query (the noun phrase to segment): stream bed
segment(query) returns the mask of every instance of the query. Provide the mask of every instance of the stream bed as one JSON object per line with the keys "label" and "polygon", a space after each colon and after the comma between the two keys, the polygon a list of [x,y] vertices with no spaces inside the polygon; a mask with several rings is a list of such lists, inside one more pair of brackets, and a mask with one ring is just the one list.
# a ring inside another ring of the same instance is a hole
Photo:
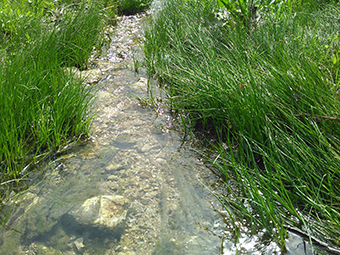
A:
{"label": "stream bed", "polygon": [[[280,254],[280,248],[273,242],[261,243],[257,236],[241,235],[237,245],[228,227],[228,222],[217,200],[208,190],[220,191],[222,184],[220,178],[209,169],[193,150],[190,143],[183,142],[183,135],[174,128],[175,122],[168,109],[160,102],[156,110],[151,106],[147,89],[147,72],[142,68],[135,72],[134,63],[142,60],[142,52],[137,43],[143,41],[142,28],[142,21],[146,15],[121,17],[113,34],[110,48],[101,58],[94,61],[96,68],[92,72],[97,75],[88,83],[95,83],[97,93],[95,106],[96,114],[94,119],[92,136],[86,141],[81,142],[43,168],[47,179],[22,195],[15,203],[7,224],[16,230],[2,229],[0,239],[0,254],[117,254],[121,255],[154,254]],[[312,254],[305,241],[291,233],[288,243],[288,254]]]}

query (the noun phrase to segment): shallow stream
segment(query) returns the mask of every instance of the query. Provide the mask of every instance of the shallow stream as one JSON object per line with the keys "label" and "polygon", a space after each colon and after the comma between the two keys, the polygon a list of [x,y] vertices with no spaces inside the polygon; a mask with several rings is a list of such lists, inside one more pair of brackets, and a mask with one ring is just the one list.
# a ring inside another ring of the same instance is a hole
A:
{"label": "shallow stream", "polygon": [[[134,62],[143,60],[138,44],[143,40],[141,22],[145,16],[121,17],[112,39],[111,46],[103,56],[95,61],[96,80],[88,83],[98,83],[94,85],[98,91],[95,108],[97,112],[93,122],[93,134],[88,141],[80,143],[63,155],[52,161],[44,170],[47,177],[43,182],[20,197],[13,208],[8,224],[17,231],[2,229],[0,239],[0,254],[118,254],[122,255],[149,254],[280,254],[278,246],[274,243],[260,243],[257,236],[241,235],[237,245],[231,232],[226,231],[228,224],[214,196],[210,194],[207,188],[217,191],[221,186],[220,179],[202,162],[189,144],[183,142],[181,133],[173,128],[174,123],[172,115],[160,102],[156,110],[151,106],[147,89],[146,71],[140,68],[137,74],[134,69]],[[288,244],[289,254],[312,254],[301,238],[291,235]]]}

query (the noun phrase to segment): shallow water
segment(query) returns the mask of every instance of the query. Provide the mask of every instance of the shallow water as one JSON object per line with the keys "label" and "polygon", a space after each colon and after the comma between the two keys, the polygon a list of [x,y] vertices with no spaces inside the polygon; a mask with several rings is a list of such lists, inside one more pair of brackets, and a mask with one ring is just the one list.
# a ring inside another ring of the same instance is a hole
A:
{"label": "shallow water", "polygon": [[[173,118],[162,102],[165,98],[159,100],[159,105],[153,109],[148,98],[146,73],[142,68],[136,74],[133,63],[135,59],[142,61],[141,52],[136,42],[142,42],[141,16],[122,17],[113,36],[111,46],[101,59],[94,61],[101,71],[99,82],[97,85],[96,116],[93,122],[93,133],[89,140],[81,143],[67,151],[64,155],[56,159],[43,169],[47,177],[43,182],[23,195],[16,202],[8,222],[16,231],[1,230],[0,254],[156,254],[280,254],[278,246],[273,242],[261,243],[258,236],[242,235],[236,245],[232,232],[227,231],[228,223],[215,197],[211,195],[206,187],[215,191],[222,189],[221,180],[195,154],[191,145],[183,141],[181,133],[175,130]],[[311,254],[299,236],[290,235],[289,254]]]}
{"label": "shallow water", "polygon": [[[195,176],[210,176],[210,172],[182,142],[180,134],[169,130],[171,123],[170,114],[160,107],[157,114],[148,103],[147,82],[145,70],[139,70],[138,75],[133,69],[132,50],[137,47],[135,41],[140,39],[139,17],[122,18],[113,39],[111,47],[102,59],[96,60],[96,64],[102,71],[102,79],[97,85],[96,116],[93,122],[93,134],[90,140],[74,147],[64,155],[56,159],[44,170],[49,177],[39,185],[22,196],[17,203],[7,224],[19,231],[3,231],[0,254],[220,254],[220,238],[209,231],[220,215],[211,208],[210,202],[212,197],[197,180]],[[211,180],[218,179],[212,176]]]}

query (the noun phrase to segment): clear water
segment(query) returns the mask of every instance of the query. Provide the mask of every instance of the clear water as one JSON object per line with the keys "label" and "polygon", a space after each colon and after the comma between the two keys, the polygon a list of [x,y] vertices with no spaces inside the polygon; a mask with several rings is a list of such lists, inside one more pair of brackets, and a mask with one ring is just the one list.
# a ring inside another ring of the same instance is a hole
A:
{"label": "clear water", "polygon": [[[0,254],[156,254],[280,254],[278,246],[274,243],[263,243],[258,236],[241,235],[237,244],[231,232],[227,231],[228,221],[215,197],[210,194],[207,188],[218,191],[222,188],[221,180],[199,158],[191,146],[183,142],[182,135],[173,128],[175,124],[170,113],[164,108],[161,99],[155,108],[151,106],[148,98],[146,72],[141,68],[137,74],[134,70],[133,59],[142,61],[142,53],[135,42],[142,42],[141,16],[123,17],[113,36],[111,45],[104,57],[95,61],[101,72],[101,79],[97,86],[96,116],[93,122],[93,133],[89,140],[77,145],[42,169],[46,174],[46,179],[23,195],[15,203],[7,224],[17,231],[3,229],[0,238]],[[305,242],[298,236],[291,234],[288,243],[288,254],[312,254]]]}
{"label": "clear water", "polygon": [[[102,80],[96,85],[98,89],[96,104],[97,113],[93,123],[93,134],[90,140],[74,147],[64,155],[56,159],[45,169],[47,179],[18,199],[7,224],[18,231],[2,231],[0,254],[220,254],[220,238],[209,231],[220,215],[211,208],[210,202],[213,198],[195,176],[210,176],[210,172],[182,142],[180,134],[171,130],[170,114],[160,107],[158,114],[147,102],[143,103],[148,97],[145,71],[141,69],[138,75],[133,69],[132,50],[137,47],[135,43],[140,37],[139,16],[122,19],[113,39],[111,47],[103,58],[96,61],[102,71]],[[109,203],[109,208],[103,208],[104,202]],[[112,210],[105,216],[104,210]],[[116,198],[125,200],[121,204]],[[113,220],[109,224],[105,217]],[[85,205],[92,208],[85,211]]]}

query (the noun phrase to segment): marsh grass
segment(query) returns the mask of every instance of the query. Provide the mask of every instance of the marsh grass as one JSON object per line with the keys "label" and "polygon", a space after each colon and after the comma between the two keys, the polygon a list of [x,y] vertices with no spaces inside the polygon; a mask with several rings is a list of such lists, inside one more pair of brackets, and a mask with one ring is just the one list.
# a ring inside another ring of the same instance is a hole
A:
{"label": "marsh grass", "polygon": [[[81,70],[88,68],[90,58],[101,53],[101,48],[108,42],[105,27],[116,23],[117,9],[124,13],[126,8],[135,12],[145,10],[151,1],[147,0],[135,1],[105,0],[97,1],[89,0],[85,1],[71,0],[52,1],[0,0],[0,64],[0,216],[0,224],[6,228],[11,229],[6,223],[11,208],[10,204],[23,192],[38,182],[44,179],[44,172],[32,173],[32,169],[41,163],[46,165],[54,155],[62,154],[64,150],[89,134],[93,113],[92,105],[95,94],[92,87],[84,84],[84,79],[75,74],[73,66]],[[136,72],[138,69],[138,62],[136,62]]]}
{"label": "marsh grass", "polygon": [[55,25],[56,34],[58,46],[58,50],[63,54],[59,54],[61,58],[62,63],[67,66],[75,66],[81,69],[87,69],[87,62],[93,52],[93,47],[101,44],[102,37],[100,38],[103,27],[103,18],[98,7],[94,6],[90,8],[83,7],[82,9],[64,15],[63,19]]}
{"label": "marsh grass", "polygon": [[[89,113],[91,101],[90,90],[82,84],[83,80],[75,79],[73,74],[65,72],[63,66],[85,66],[100,34],[101,18],[99,11],[94,7],[87,7],[79,11],[83,14],[72,13],[67,16],[58,24],[51,27],[33,21],[34,26],[35,34],[31,41],[21,42],[22,47],[18,47],[16,51],[6,57],[0,72],[1,82],[1,114],[1,143],[2,147],[1,154],[1,172],[9,177],[18,177],[19,169],[24,169],[26,157],[33,152],[34,159],[43,152],[56,150],[71,140],[76,140],[82,134],[88,134],[90,118]],[[18,26],[17,31],[17,37],[24,33],[25,27]]]}
{"label": "marsh grass", "polygon": [[239,25],[224,27],[208,20],[214,20],[213,11],[217,9],[210,1],[167,1],[146,32],[145,53],[149,74],[159,79],[167,89],[172,107],[180,113],[185,110],[186,118],[182,118],[185,128],[213,133],[217,142],[211,161],[226,176],[226,184],[238,187],[219,196],[233,218],[232,222],[235,226],[245,218],[254,234],[264,228],[285,251],[286,229],[297,229],[309,237],[310,242],[322,243],[332,249],[340,245],[340,190],[338,184],[340,180],[339,139],[340,135],[339,122],[340,105],[339,98],[339,66],[334,59],[339,47],[339,24],[336,17],[339,13],[339,6],[307,5],[305,9],[289,9],[284,13],[262,12],[262,21],[248,28]]}
{"label": "marsh grass", "polygon": [[[32,185],[31,180],[26,176],[32,168],[46,157],[61,152],[64,148],[89,134],[92,117],[93,88],[84,84],[82,79],[76,78],[74,73],[65,71],[67,67],[74,66],[85,69],[95,46],[98,51],[102,41],[102,33],[105,23],[101,11],[103,7],[102,3],[94,4],[89,3],[63,6],[63,11],[59,13],[58,20],[46,13],[30,12],[26,2],[20,1],[13,1],[18,5],[13,5],[22,15],[16,15],[11,21],[13,26],[3,27],[0,31],[1,44],[0,93],[0,217],[4,226],[10,208],[3,203],[11,193],[11,199],[15,199],[13,192],[18,194]],[[8,9],[6,13],[11,13]],[[27,187],[26,183],[30,183]]]}

